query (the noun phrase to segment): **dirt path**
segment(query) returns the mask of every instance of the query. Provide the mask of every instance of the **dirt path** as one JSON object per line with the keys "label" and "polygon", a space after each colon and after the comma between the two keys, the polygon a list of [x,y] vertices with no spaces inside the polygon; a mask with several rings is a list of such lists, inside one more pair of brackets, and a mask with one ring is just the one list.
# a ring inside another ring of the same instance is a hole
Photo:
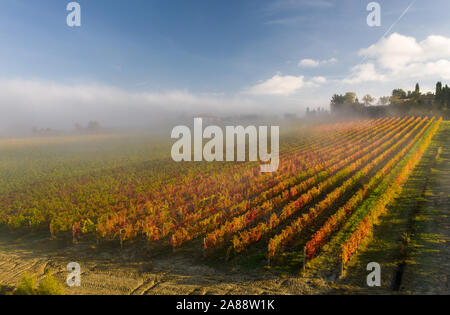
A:
{"label": "dirt path", "polygon": [[35,274],[38,279],[42,278],[49,269],[62,284],[69,273],[64,269],[70,261],[78,262],[82,269],[82,286],[77,288],[67,288],[67,293],[72,294],[224,294],[317,294],[327,292],[330,288],[325,282],[315,279],[295,278],[283,278],[262,272],[244,272],[237,270],[218,270],[198,261],[198,257],[183,252],[147,258],[137,257],[135,248],[125,249],[103,247],[99,248],[89,245],[69,245],[43,238],[39,239],[36,235],[22,238],[14,237],[5,233],[0,233],[0,284],[12,287],[16,286],[24,272]]}
{"label": "dirt path", "polygon": [[437,159],[435,166],[431,169],[430,180],[423,194],[423,199],[419,204],[419,208],[414,220],[415,227],[414,232],[411,236],[411,243],[406,265],[402,274],[401,292],[417,294],[450,294],[450,158],[449,133],[441,134],[440,142],[448,144],[441,147],[442,151]]}

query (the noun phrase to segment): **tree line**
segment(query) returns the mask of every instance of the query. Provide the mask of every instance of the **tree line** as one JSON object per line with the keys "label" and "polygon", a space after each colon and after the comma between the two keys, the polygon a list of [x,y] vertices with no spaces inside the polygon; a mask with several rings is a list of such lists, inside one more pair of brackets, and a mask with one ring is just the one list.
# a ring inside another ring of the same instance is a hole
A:
{"label": "tree line", "polygon": [[417,83],[414,90],[405,92],[403,89],[393,89],[391,96],[384,96],[379,98],[377,103],[375,98],[370,95],[365,95],[360,102],[355,92],[348,92],[343,95],[338,94],[334,94],[331,100],[330,105],[331,114],[335,116],[361,116],[378,117],[388,115],[428,115],[441,116],[445,119],[449,119],[450,114],[449,110],[450,100],[450,87],[447,85],[443,86],[442,82],[437,82],[435,92],[421,93],[419,83]]}

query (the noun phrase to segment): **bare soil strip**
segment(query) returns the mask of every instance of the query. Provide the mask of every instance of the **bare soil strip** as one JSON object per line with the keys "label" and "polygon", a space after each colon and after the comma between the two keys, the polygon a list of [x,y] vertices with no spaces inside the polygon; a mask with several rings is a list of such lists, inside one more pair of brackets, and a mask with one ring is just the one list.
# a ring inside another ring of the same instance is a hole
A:
{"label": "bare soil strip", "polygon": [[121,250],[117,246],[104,245],[94,248],[90,245],[68,245],[37,236],[19,237],[4,232],[0,234],[0,284],[10,288],[15,287],[20,281],[22,274],[26,272],[36,275],[38,279],[42,279],[46,272],[51,270],[59,281],[64,284],[68,273],[65,268],[70,261],[78,262],[82,269],[82,286],[77,288],[67,288],[66,293],[71,294],[133,294],[137,295],[150,294],[192,294],[196,295],[211,294],[221,295],[226,294],[319,294],[329,290],[329,285],[320,280],[293,277],[283,278],[259,271],[244,273],[238,270],[220,270],[206,265],[190,253],[182,252],[166,255],[158,255],[153,258],[151,254],[145,253],[138,257],[136,253],[136,248],[131,247]]}

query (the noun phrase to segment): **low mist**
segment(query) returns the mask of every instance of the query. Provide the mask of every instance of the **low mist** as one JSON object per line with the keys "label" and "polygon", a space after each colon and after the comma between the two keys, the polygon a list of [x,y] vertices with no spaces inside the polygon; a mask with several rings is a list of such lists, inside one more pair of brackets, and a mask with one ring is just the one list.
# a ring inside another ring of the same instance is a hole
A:
{"label": "low mist", "polygon": [[222,121],[226,123],[227,119],[234,123],[236,117],[253,118],[257,117],[272,121],[287,115],[299,117],[304,114],[306,107],[299,105],[297,99],[286,98],[281,105],[277,99],[268,97],[260,98],[239,94],[231,96],[220,94],[195,94],[188,91],[149,92],[141,91],[130,91],[110,86],[95,84],[81,84],[71,85],[44,81],[15,79],[17,80],[0,80],[0,135],[5,136],[29,134],[32,129],[36,130],[49,129],[68,131],[74,130],[76,124],[84,126],[93,121],[98,122],[105,128],[123,130],[154,130],[169,129],[180,123],[186,123],[196,116],[202,115],[220,117]]}

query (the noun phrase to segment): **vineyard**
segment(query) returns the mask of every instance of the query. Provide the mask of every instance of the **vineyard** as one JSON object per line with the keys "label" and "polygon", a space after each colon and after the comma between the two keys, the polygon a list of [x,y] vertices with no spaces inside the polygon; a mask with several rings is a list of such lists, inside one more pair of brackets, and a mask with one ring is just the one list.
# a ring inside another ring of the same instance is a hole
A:
{"label": "vineyard", "polygon": [[[110,151],[99,157],[93,149],[81,157],[70,155],[70,150],[57,142],[40,144],[33,140],[13,143],[0,139],[0,184],[0,227],[17,232],[47,231],[53,238],[95,243],[111,242],[123,247],[143,242],[156,248],[189,249],[207,259],[230,261],[248,255],[259,256],[265,265],[281,265],[293,257],[300,257],[296,267],[300,270],[302,265],[320,255],[332,252],[336,264],[346,265],[369,236],[382,215],[401,191],[403,185],[424,153],[441,123],[441,119],[430,117],[402,117],[343,122],[297,128],[281,138],[280,168],[275,173],[261,173],[259,164],[250,162],[232,163],[175,163],[163,153],[152,153],[151,161],[148,150],[136,152],[130,149],[129,156]],[[106,139],[90,139],[94,148]],[[60,157],[49,158],[42,150],[53,152]],[[332,243],[335,251],[322,251]],[[161,145],[158,152],[168,152],[167,148]],[[75,144],[88,140],[76,139]],[[108,137],[106,141],[117,141]]]}

